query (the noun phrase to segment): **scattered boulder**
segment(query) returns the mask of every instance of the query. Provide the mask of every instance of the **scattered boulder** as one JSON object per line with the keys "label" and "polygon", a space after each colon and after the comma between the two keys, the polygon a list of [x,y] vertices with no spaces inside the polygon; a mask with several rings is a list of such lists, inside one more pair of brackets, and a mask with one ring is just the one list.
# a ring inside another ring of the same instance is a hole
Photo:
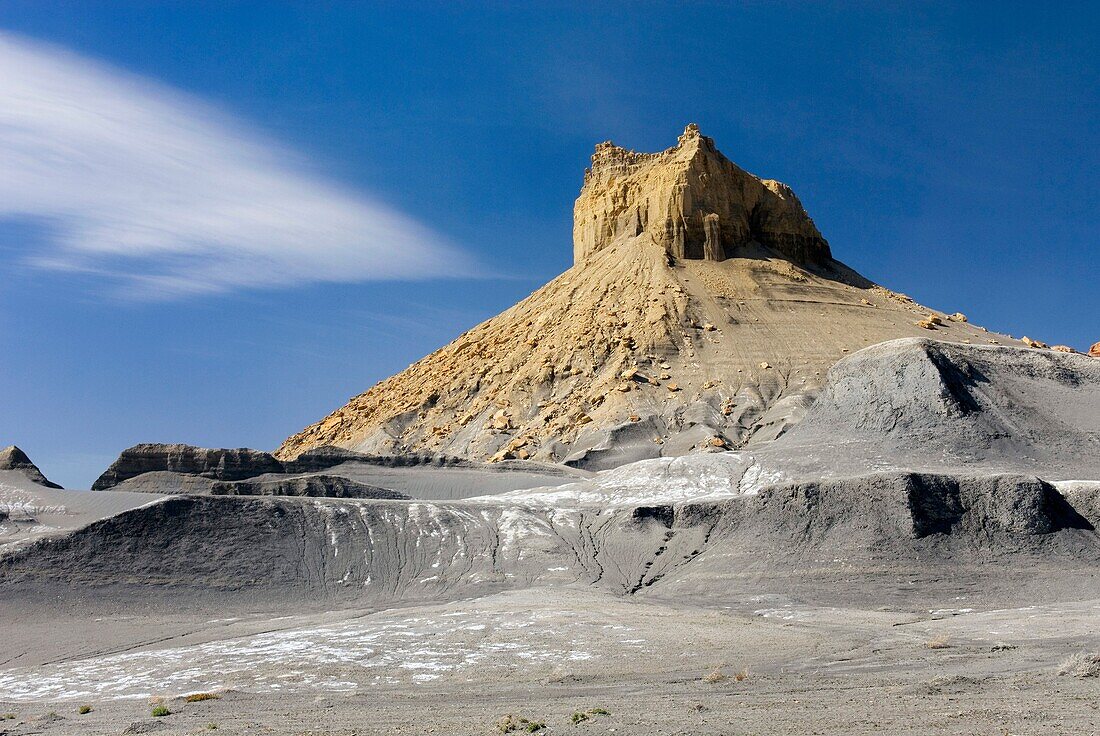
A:
{"label": "scattered boulder", "polygon": [[959,312],[949,315],[948,318],[949,320],[962,323],[967,323],[968,319],[965,314]]}
{"label": "scattered boulder", "polygon": [[1051,347],[1051,350],[1058,352],[1075,354],[1077,352],[1074,348],[1064,345],[1055,345]]}
{"label": "scattered boulder", "polygon": [[1100,341],[1092,345],[1089,350],[1088,355],[1092,357],[1096,357],[1100,358]]}
{"label": "scattered boulder", "polygon": [[1034,340],[1026,336],[1021,338],[1021,342],[1029,347],[1039,349],[1047,349],[1049,348],[1048,344],[1038,340]]}

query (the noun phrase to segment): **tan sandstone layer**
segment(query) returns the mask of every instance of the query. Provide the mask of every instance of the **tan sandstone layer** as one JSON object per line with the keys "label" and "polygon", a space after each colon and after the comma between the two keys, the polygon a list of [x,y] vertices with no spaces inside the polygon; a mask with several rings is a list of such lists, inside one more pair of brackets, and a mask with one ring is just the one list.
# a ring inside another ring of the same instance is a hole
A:
{"label": "tan sandstone layer", "polygon": [[599,468],[646,457],[728,448],[775,436],[799,416],[829,367],[847,353],[892,338],[933,335],[942,340],[989,343],[1010,340],[968,323],[963,315],[937,312],[868,281],[831,258],[829,247],[789,187],[745,173],[725,158],[695,126],[688,126],[675,147],[657,154],[636,154],[607,143],[598,146],[575,209],[574,266],[523,301],[353,399],[324,419],[287,439],[275,454],[284,460],[325,444],[376,454],[426,452],[480,459],[533,458]]}

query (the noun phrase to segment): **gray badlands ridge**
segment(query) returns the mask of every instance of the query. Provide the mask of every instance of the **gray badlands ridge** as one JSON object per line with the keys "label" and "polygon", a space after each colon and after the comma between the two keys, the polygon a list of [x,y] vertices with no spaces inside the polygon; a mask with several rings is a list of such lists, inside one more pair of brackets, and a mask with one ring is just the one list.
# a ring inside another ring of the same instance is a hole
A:
{"label": "gray badlands ridge", "polygon": [[[908,338],[874,346],[838,362],[804,420],[781,437],[750,452],[717,452],[637,462],[596,474],[523,462],[484,464],[458,460],[373,458],[337,450],[318,451],[289,462],[253,450],[207,450],[177,445],[141,445],[126,451],[95,484],[103,495],[136,490],[182,493],[11,552],[0,561],[0,584],[30,593],[61,590],[118,600],[146,588],[181,596],[233,595],[246,599],[431,600],[548,584],[588,584],[619,593],[679,594],[720,601],[731,580],[750,578],[764,591],[851,573],[889,577],[914,564],[979,565],[1021,557],[1078,571],[1066,593],[1094,574],[1100,547],[1094,524],[1100,523],[1100,463],[1100,361],[1085,356],[1030,349],[951,344]],[[823,569],[809,560],[834,552],[846,561],[843,571]],[[270,499],[211,498],[207,495],[270,495]],[[456,500],[425,504],[409,496]],[[331,496],[306,501],[291,496]]]}
{"label": "gray badlands ridge", "polygon": [[[0,614],[8,634],[0,645],[0,713],[46,702],[68,714],[76,701],[96,704],[91,714],[0,720],[0,733],[195,733],[217,719],[233,732],[298,733],[506,733],[528,728],[519,713],[550,719],[538,732],[559,733],[605,717],[619,734],[760,732],[827,732],[843,721],[853,733],[1085,733],[1099,730],[1088,683],[1100,645],[1100,359],[994,334],[872,284],[839,263],[789,187],[743,172],[691,125],[673,148],[651,155],[600,144],[575,209],[575,266],[532,296],[290,438],[275,452],[145,443],[125,450],[88,491],[60,490],[15,447],[0,452]],[[141,719],[150,695],[171,703],[172,718]],[[227,706],[187,704],[176,695],[215,690]]]}

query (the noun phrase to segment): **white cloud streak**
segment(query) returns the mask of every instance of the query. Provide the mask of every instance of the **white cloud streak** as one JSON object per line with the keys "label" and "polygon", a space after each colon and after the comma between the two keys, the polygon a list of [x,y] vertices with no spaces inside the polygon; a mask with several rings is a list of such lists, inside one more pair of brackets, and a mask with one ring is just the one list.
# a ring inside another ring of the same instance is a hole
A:
{"label": "white cloud streak", "polygon": [[117,280],[125,293],[142,299],[316,283],[469,275],[474,270],[469,258],[427,227],[379,202],[307,171],[292,152],[192,96],[76,54],[0,31],[0,220],[29,220],[44,225],[49,238],[35,250],[21,254],[25,263],[40,268],[92,274]]}

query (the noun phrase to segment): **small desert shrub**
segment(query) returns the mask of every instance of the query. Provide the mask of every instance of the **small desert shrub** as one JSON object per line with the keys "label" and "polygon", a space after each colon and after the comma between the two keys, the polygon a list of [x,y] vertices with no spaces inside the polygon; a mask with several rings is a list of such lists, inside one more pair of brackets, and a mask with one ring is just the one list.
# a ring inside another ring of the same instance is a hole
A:
{"label": "small desert shrub", "polygon": [[93,708],[89,705],[81,705],[78,709],[78,713],[82,715],[92,712]]}
{"label": "small desert shrub", "polygon": [[601,707],[597,707],[584,711],[577,711],[572,714],[571,719],[571,723],[575,725],[589,720],[596,716],[607,716],[611,715],[610,711]]}
{"label": "small desert shrub", "polygon": [[738,682],[742,682],[748,678],[748,668],[743,668],[733,675],[734,679]]}
{"label": "small desert shrub", "polygon": [[545,724],[522,717],[518,717],[510,714],[502,717],[498,720],[497,725],[498,730],[502,733],[509,733],[520,732],[535,733],[545,729]]}
{"label": "small desert shrub", "polygon": [[217,730],[219,726],[215,723],[211,722],[212,723],[209,723],[204,727],[208,730]]}
{"label": "small desert shrub", "polygon": [[158,704],[153,707],[151,713],[152,717],[162,717],[170,715],[171,713],[170,709],[166,705],[162,704]]}
{"label": "small desert shrub", "polygon": [[220,698],[221,696],[215,693],[204,692],[200,693],[195,693],[185,696],[185,702],[190,703],[200,702],[208,700],[215,700]]}
{"label": "small desert shrub", "polygon": [[926,648],[933,650],[939,650],[949,648],[950,644],[948,638],[945,636],[938,636],[929,640],[925,644]]}
{"label": "small desert shrub", "polygon": [[13,720],[18,716],[14,713],[6,713],[0,714],[0,720]]}
{"label": "small desert shrub", "polygon": [[1058,670],[1058,675],[1067,675],[1079,678],[1085,678],[1100,677],[1100,652],[1080,652],[1064,660]]}

